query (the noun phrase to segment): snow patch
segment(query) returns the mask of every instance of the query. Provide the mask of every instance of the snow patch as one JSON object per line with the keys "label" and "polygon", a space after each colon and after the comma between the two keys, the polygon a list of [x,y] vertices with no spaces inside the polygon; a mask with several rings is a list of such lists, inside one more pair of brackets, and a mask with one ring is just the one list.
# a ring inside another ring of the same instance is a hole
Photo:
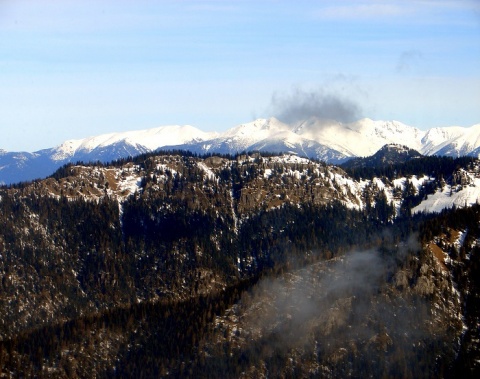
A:
{"label": "snow patch", "polygon": [[214,172],[202,162],[198,162],[197,166],[205,172],[207,176],[210,180],[215,180],[216,178],[216,176]]}
{"label": "snow patch", "polygon": [[137,176],[130,175],[118,183],[118,187],[120,191],[123,191],[128,190],[131,195],[137,191],[140,191],[141,187],[141,180],[142,179]]}
{"label": "snow patch", "polygon": [[423,212],[428,213],[438,213],[445,209],[449,209],[455,207],[464,207],[471,206],[479,202],[480,202],[480,178],[475,178],[472,184],[464,186],[454,186],[446,185],[441,189],[437,190],[434,194],[428,196],[426,200],[422,201],[422,203],[412,209],[412,213],[419,213]]}

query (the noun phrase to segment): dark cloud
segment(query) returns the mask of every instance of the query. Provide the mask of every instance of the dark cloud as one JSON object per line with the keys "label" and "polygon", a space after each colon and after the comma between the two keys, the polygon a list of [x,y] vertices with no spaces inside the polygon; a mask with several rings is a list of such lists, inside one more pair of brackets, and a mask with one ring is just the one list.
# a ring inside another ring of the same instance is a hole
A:
{"label": "dark cloud", "polygon": [[361,110],[358,104],[349,99],[343,97],[337,93],[320,89],[316,91],[304,91],[298,88],[287,94],[282,94],[276,93],[272,96],[271,103],[271,114],[283,122],[290,123],[303,120],[314,117],[324,120],[334,120],[342,122],[351,122],[361,118]]}

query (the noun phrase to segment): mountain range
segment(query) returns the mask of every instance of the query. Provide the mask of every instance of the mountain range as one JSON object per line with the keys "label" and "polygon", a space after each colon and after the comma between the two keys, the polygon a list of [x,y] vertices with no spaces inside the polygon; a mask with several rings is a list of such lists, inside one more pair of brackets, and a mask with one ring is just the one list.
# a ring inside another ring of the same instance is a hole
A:
{"label": "mountain range", "polygon": [[226,153],[233,154],[244,151],[287,152],[300,156],[317,159],[334,164],[342,163],[356,157],[370,156],[387,144],[400,144],[416,150],[424,155],[461,156],[478,156],[480,152],[480,123],[467,128],[455,126],[434,128],[424,131],[397,121],[377,121],[366,118],[352,123],[344,123],[311,118],[290,124],[286,124],[274,118],[267,118],[241,124],[223,132],[204,132],[192,126],[169,125],[145,130],[106,134],[77,140],[68,140],[58,146],[33,152],[8,152],[0,149],[0,183],[9,184],[48,176],[61,166],[70,162],[87,161],[96,161],[105,162],[158,150],[187,150],[198,154],[213,153]]}

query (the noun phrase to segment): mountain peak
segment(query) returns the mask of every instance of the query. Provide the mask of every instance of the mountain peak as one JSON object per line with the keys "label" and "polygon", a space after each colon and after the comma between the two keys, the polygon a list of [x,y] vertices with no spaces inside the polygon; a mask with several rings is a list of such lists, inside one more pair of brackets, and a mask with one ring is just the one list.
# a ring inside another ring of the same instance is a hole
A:
{"label": "mountain peak", "polygon": [[408,159],[413,158],[421,157],[422,155],[416,150],[400,144],[391,143],[383,146],[374,156],[377,157],[387,158],[390,157],[394,158],[399,157],[403,157]]}
{"label": "mountain peak", "polygon": [[372,156],[364,158],[355,158],[348,161],[341,166],[348,168],[382,167],[398,164],[402,164],[412,159],[423,157],[419,152],[404,145],[391,143],[385,145]]}

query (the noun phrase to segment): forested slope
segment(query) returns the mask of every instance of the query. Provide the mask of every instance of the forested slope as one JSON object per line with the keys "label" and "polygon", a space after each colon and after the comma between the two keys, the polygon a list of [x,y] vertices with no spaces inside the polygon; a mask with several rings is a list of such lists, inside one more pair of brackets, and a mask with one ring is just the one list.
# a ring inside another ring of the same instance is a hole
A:
{"label": "forested slope", "polygon": [[[469,374],[479,355],[475,344],[478,322],[477,279],[478,206],[452,210],[439,215],[411,214],[410,209],[442,185],[454,185],[429,175],[429,180],[421,183],[422,171],[394,177],[380,176],[355,180],[339,168],[292,156],[194,156],[190,154],[145,155],[107,165],[67,165],[49,179],[2,188],[0,192],[0,337],[0,368],[6,376],[82,377],[97,376],[257,377],[261,374],[334,377],[371,375],[402,376],[447,376],[459,372]],[[307,325],[300,342],[276,344],[297,325]],[[409,319],[418,311],[420,316],[413,324],[418,334],[406,336],[396,320]],[[289,308],[300,307],[282,294],[291,291],[309,311],[299,319]],[[341,291],[324,290],[328,282],[335,283]],[[278,319],[257,323],[274,313]],[[474,161],[463,172],[475,172]],[[455,180],[456,165],[448,180]],[[296,291],[307,286],[310,292]]]}

